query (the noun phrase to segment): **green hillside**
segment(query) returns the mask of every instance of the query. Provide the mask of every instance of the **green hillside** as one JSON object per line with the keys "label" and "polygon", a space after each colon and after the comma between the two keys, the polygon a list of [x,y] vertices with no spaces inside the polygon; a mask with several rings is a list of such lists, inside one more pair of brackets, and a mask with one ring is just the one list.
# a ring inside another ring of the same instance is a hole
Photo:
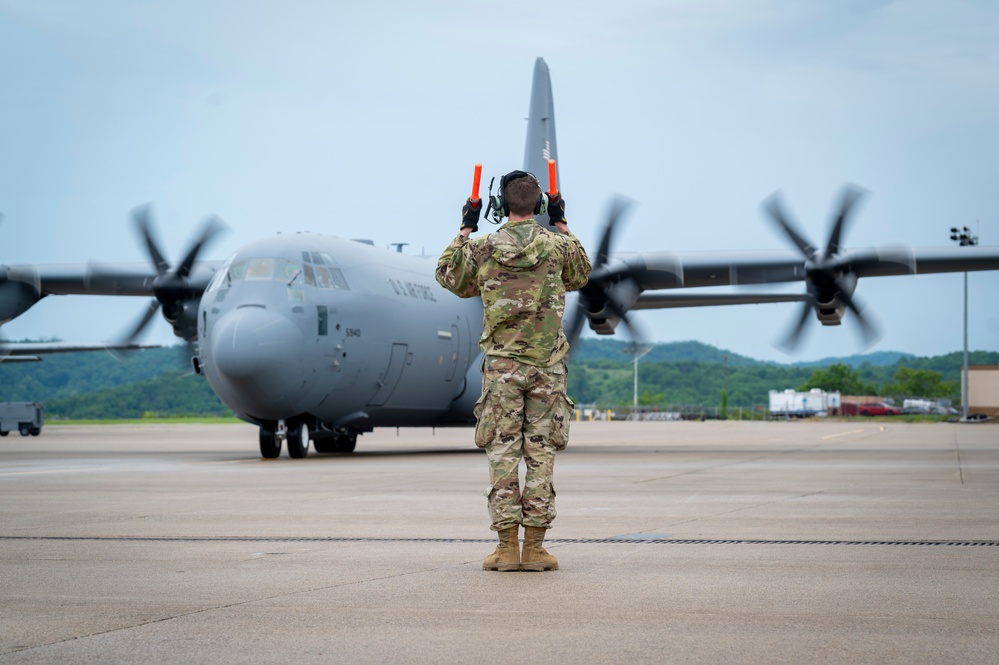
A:
{"label": "green hillside", "polygon": [[[688,404],[719,407],[726,392],[729,407],[754,407],[767,403],[769,390],[800,389],[832,380],[847,381],[850,386],[877,394],[904,396],[894,391],[932,390],[958,401],[962,353],[924,358],[890,352],[830,360],[822,366],[762,362],[694,341],[658,344],[638,362],[640,402],[651,405]],[[232,415],[211,390],[203,376],[193,375],[186,346],[142,350],[116,356],[104,352],[48,355],[42,363],[0,363],[0,401],[41,401],[45,406],[46,418],[99,419],[184,416]],[[577,403],[612,407],[632,403],[634,392],[634,367],[627,343],[616,339],[584,339],[576,346],[570,364],[569,393]],[[970,354],[971,364],[999,364],[999,353],[978,351]]]}
{"label": "green hillside", "polygon": [[44,404],[46,419],[95,419],[136,418],[153,415],[166,416],[197,415],[233,415],[216,397],[203,377],[193,374],[187,347],[181,345],[167,348],[137,350],[115,355],[105,352],[85,352],[48,355],[42,362],[0,363],[0,401],[38,401]]}

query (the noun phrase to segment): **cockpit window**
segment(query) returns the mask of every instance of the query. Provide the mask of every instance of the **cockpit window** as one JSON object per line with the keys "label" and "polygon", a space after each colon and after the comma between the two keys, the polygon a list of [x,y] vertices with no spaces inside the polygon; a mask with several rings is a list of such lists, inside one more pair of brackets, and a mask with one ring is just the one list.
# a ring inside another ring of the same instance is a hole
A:
{"label": "cockpit window", "polygon": [[236,262],[228,267],[227,278],[229,284],[243,280],[254,281],[269,280],[282,281],[289,284],[298,278],[302,272],[302,264],[284,259],[277,258],[255,258]]}
{"label": "cockpit window", "polygon": [[302,271],[302,267],[300,263],[283,259],[277,259],[275,262],[275,279],[281,281],[290,282],[298,277]]}
{"label": "cockpit window", "polygon": [[249,260],[246,270],[245,279],[250,280],[270,280],[274,278],[275,259],[267,258],[257,258]]}
{"label": "cockpit window", "polygon": [[327,289],[333,288],[333,284],[328,269],[324,266],[316,266],[315,270],[317,287]]}
{"label": "cockpit window", "polygon": [[347,290],[349,287],[340,269],[335,267],[335,263],[330,255],[324,252],[309,252],[303,251],[302,255],[304,262],[305,283],[323,289],[334,289]]}
{"label": "cockpit window", "polygon": [[206,292],[212,292],[218,289],[228,274],[229,267],[235,256],[231,254],[217,271],[209,283],[208,287],[206,288]]}
{"label": "cockpit window", "polygon": [[345,290],[349,288],[344,278],[341,270],[337,268],[330,268],[329,270],[333,284],[333,288]]}
{"label": "cockpit window", "polygon": [[228,280],[230,283],[244,279],[246,274],[248,264],[247,260],[234,263],[229,269],[228,274]]}
{"label": "cockpit window", "polygon": [[[331,257],[326,253],[302,251],[303,262],[279,258],[255,258],[235,261],[231,258],[218,274],[212,283],[212,287],[228,286],[235,282],[243,280],[252,281],[272,280],[286,283],[290,287],[297,283],[299,287],[303,284],[323,289],[340,289],[345,290],[349,288],[341,270],[335,267]],[[224,273],[225,282],[220,278]]]}

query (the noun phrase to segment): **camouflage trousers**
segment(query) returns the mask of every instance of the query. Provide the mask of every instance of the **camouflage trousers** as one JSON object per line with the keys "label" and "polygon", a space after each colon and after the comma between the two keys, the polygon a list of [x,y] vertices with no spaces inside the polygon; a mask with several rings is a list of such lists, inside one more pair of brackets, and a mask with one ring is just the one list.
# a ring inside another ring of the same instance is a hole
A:
{"label": "camouflage trousers", "polygon": [[[492,529],[498,531],[517,525],[548,528],[556,517],[553,467],[555,452],[566,448],[573,406],[566,394],[566,367],[562,361],[547,369],[529,366],[507,358],[487,356],[483,369],[483,390],[474,410],[477,421],[475,440],[477,446],[485,449],[489,463],[490,485],[486,492]],[[519,477],[521,459],[525,462],[526,472],[524,486],[521,492]]]}

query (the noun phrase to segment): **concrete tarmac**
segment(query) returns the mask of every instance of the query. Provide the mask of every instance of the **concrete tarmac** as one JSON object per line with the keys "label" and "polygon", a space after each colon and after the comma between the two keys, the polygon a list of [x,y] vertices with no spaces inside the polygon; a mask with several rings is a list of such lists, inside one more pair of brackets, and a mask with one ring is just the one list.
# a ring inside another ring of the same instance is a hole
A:
{"label": "concrete tarmac", "polygon": [[46,426],[41,436],[0,438],[0,663],[995,663],[999,657],[999,425],[862,422],[573,423],[570,448],[557,457],[555,481],[559,513],[547,547],[560,560],[560,570],[546,573],[502,573],[481,571],[481,560],[494,546],[483,495],[488,482],[485,456],[471,444],[472,430],[382,430],[359,438],[357,453],[264,461],[258,457],[255,428],[245,425]]}

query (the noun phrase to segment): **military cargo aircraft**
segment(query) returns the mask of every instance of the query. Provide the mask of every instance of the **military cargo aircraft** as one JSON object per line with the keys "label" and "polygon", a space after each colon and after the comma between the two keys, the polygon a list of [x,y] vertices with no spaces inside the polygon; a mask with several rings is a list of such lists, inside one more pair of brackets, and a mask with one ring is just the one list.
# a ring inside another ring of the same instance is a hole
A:
{"label": "military cargo aircraft", "polygon": [[[285,441],[290,457],[305,457],[311,443],[318,453],[353,452],[358,434],[383,426],[429,427],[471,425],[481,383],[479,340],[482,330],[482,305],[478,299],[460,300],[435,283],[435,259],[407,255],[347,239],[314,233],[280,234],[243,246],[223,262],[202,261],[198,255],[220,227],[211,219],[175,268],[166,260],[153,238],[148,208],[134,214],[153,265],[55,266],[28,265],[0,266],[0,323],[21,315],[44,296],[78,294],[152,296],[153,300],[125,341],[133,341],[159,309],[180,337],[196,345],[192,364],[236,415],[259,427],[259,450],[264,458],[278,457]],[[999,269],[999,248],[847,249],[840,242],[859,190],[846,189],[826,245],[813,247],[796,228],[776,197],[765,205],[777,228],[788,237],[795,249],[779,251],[611,253],[613,231],[625,205],[615,203],[595,254],[589,283],[567,309],[566,331],[574,341],[585,322],[599,334],[612,334],[619,323],[633,329],[630,310],[671,307],[798,301],[802,311],[785,343],[792,347],[812,311],[823,325],[838,325],[848,309],[868,339],[875,333],[853,293],[861,277]],[[540,57],[535,64],[524,165],[526,171],[543,175],[549,159],[557,159],[554,112],[548,67]],[[715,293],[703,287],[765,284],[804,281],[806,291],[800,295]]]}

